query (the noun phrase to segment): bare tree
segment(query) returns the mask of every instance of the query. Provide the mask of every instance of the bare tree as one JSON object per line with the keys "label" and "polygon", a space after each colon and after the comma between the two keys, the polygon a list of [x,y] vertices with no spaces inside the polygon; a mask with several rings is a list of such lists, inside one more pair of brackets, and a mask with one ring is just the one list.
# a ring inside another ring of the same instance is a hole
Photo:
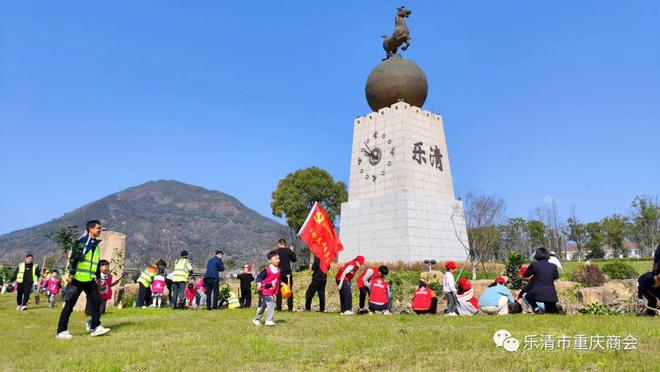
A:
{"label": "bare tree", "polygon": [[633,201],[632,206],[634,211],[632,220],[633,224],[632,231],[632,237],[640,246],[642,256],[648,256],[652,255],[655,248],[660,242],[660,201],[658,197],[638,196]]}
{"label": "bare tree", "polygon": [[555,199],[552,198],[551,206],[544,208],[539,207],[534,209],[532,213],[537,217],[539,221],[543,222],[547,229],[545,236],[546,245],[550,250],[555,252],[562,258],[563,247],[565,246],[565,240],[562,233],[563,227],[560,223],[560,219]]}
{"label": "bare tree", "polygon": [[456,236],[468,253],[468,258],[472,265],[472,279],[476,280],[476,269],[479,263],[486,258],[490,257],[499,245],[500,241],[499,226],[501,222],[505,206],[503,199],[495,196],[477,194],[471,191],[466,196],[463,201],[464,206],[463,210],[468,236],[468,242],[464,242],[458,229],[456,218],[461,213],[460,206],[454,207],[454,212],[451,217]]}
{"label": "bare tree", "polygon": [[583,249],[587,242],[589,238],[587,233],[586,226],[578,220],[576,214],[574,205],[572,206],[571,215],[567,221],[567,225],[564,230],[564,234],[567,238],[575,243],[578,255],[578,261],[583,258]]}
{"label": "bare tree", "polygon": [[179,252],[177,252],[177,244],[178,240],[173,226],[168,223],[163,226],[156,234],[158,241],[160,247],[166,261],[169,264],[179,257]]}

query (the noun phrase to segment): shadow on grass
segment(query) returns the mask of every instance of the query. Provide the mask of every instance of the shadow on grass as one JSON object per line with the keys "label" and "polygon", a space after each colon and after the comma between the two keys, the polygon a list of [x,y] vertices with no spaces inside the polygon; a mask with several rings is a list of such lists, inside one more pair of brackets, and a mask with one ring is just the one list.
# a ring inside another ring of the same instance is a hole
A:
{"label": "shadow on grass", "polygon": [[121,329],[125,327],[135,325],[136,323],[137,322],[129,321],[116,321],[118,322],[113,322],[107,325],[109,329],[110,328],[114,331]]}

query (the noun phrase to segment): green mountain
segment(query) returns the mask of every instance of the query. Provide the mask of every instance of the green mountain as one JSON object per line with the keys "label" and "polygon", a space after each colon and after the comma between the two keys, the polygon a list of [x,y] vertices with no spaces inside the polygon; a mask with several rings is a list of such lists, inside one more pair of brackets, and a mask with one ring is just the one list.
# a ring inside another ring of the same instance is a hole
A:
{"label": "green mountain", "polygon": [[275,247],[277,239],[290,236],[288,228],[248,208],[235,198],[223,193],[175,181],[163,180],[149,182],[109,195],[41,225],[0,235],[0,256],[5,260],[21,260],[26,251],[34,253],[39,263],[47,255],[56,255],[57,261],[62,262],[63,255],[58,247],[46,236],[60,227],[76,225],[83,231],[85,221],[98,218],[108,230],[117,231],[127,234],[127,267],[137,267],[160,258],[171,260],[177,257],[183,248],[190,253],[196,267],[202,267],[215,251],[221,249],[236,264],[264,262],[266,252]]}

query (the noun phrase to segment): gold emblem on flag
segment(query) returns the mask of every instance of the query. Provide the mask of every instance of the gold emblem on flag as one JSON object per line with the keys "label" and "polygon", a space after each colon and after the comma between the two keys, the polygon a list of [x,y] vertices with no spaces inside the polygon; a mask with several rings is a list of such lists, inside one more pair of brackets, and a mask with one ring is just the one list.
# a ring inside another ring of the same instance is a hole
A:
{"label": "gold emblem on flag", "polygon": [[314,216],[315,217],[313,217],[317,224],[319,224],[323,222],[324,218],[323,214],[320,212],[316,212]]}

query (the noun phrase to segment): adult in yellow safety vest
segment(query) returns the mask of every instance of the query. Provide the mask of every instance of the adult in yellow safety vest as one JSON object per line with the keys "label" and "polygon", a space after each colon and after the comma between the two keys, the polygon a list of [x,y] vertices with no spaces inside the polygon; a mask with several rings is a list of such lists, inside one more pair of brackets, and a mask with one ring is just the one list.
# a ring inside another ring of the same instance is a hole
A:
{"label": "adult in yellow safety vest", "polygon": [[33,254],[27,254],[25,260],[17,266],[11,281],[15,281],[17,284],[17,310],[24,311],[26,310],[29,299],[33,286],[38,283],[37,279],[40,274],[39,272],[39,268],[33,261]]}
{"label": "adult in yellow safety vest", "polygon": [[158,271],[156,265],[150,265],[141,273],[137,280],[139,284],[138,307],[145,308],[151,303],[151,284]]}
{"label": "adult in yellow safety vest", "polygon": [[174,264],[174,270],[172,273],[172,309],[185,309],[185,287],[188,281],[189,276],[193,273],[191,261],[188,257],[188,252],[184,250]]}
{"label": "adult in yellow safety vest", "polygon": [[96,220],[86,222],[86,234],[82,236],[71,250],[69,271],[69,275],[66,281],[68,285],[65,289],[63,300],[65,304],[59,319],[56,339],[69,340],[73,338],[68,329],[69,318],[80,295],[84,291],[86,295],[91,317],[89,325],[90,337],[99,336],[107,333],[111,330],[103,327],[100,322],[100,295],[98,287],[98,282],[100,274],[98,265],[101,257],[100,238],[102,227],[100,221]]}

